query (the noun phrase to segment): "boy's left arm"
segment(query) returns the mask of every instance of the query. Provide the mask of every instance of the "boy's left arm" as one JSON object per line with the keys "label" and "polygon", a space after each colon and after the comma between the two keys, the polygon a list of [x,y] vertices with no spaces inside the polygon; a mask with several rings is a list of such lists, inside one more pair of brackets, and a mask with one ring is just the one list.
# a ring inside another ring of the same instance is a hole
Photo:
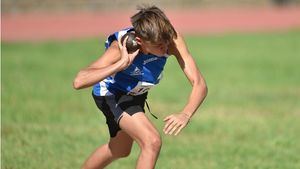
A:
{"label": "boy's left arm", "polygon": [[183,110],[178,114],[172,114],[166,117],[164,120],[166,122],[164,128],[164,133],[172,135],[175,131],[175,136],[186,126],[190,119],[204,100],[207,94],[207,87],[204,78],[197,67],[197,66],[189,51],[183,38],[183,37],[178,34],[178,37],[173,42],[170,46],[169,50],[169,54],[171,54],[175,56],[181,68],[190,82],[192,86],[192,90],[187,103]]}

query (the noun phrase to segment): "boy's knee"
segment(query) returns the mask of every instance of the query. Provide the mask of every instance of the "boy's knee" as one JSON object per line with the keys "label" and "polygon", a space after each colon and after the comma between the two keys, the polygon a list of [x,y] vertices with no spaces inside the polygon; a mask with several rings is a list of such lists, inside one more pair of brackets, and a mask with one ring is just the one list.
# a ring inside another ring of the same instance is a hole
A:
{"label": "boy's knee", "polygon": [[152,147],[150,147],[153,151],[158,152],[159,152],[162,144],[161,138],[159,137],[155,137],[157,138],[152,138],[150,142],[150,146]]}
{"label": "boy's knee", "polygon": [[160,136],[156,134],[151,134],[150,136],[149,134],[147,138],[146,136],[144,141],[143,139],[142,148],[143,149],[149,150],[155,152],[159,152],[161,147],[162,143]]}

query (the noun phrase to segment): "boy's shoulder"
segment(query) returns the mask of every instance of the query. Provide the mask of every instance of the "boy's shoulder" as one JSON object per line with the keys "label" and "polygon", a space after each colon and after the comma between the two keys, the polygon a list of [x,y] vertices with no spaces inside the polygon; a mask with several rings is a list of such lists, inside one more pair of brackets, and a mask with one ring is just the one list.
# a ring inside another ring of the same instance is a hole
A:
{"label": "boy's shoulder", "polygon": [[125,28],[121,30],[115,32],[113,35],[116,36],[117,39],[119,39],[128,32],[134,31],[134,28],[132,27],[127,27],[129,28]]}
{"label": "boy's shoulder", "polygon": [[134,31],[134,28],[132,27],[127,27],[129,28],[125,28],[117,31],[109,35],[105,43],[105,47],[108,48],[111,44],[113,41],[117,40],[117,41],[124,35],[128,32]]}

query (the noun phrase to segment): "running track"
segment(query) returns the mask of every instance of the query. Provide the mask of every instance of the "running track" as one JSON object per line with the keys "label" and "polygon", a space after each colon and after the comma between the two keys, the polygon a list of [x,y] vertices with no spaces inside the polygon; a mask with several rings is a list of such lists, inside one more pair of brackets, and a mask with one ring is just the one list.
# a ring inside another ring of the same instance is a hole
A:
{"label": "running track", "polygon": [[[2,35],[2,41],[8,42],[23,41],[65,40],[80,38],[105,36],[113,31],[129,26],[130,24],[129,17],[136,11],[112,12],[74,13],[46,14],[36,14],[10,15],[6,14],[2,15],[2,23],[1,27]],[[165,12],[178,31],[184,34],[216,34],[232,32],[246,32],[269,31],[281,31],[300,28],[300,6],[298,7],[274,8],[269,7],[263,8],[249,8],[235,9],[231,8],[223,9],[199,9],[175,11],[176,10],[165,11]]]}

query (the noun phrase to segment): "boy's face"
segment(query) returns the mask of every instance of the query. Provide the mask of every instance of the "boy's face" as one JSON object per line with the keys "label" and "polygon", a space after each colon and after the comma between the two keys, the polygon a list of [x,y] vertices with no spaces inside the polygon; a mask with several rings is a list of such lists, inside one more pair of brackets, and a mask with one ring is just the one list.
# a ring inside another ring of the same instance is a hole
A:
{"label": "boy's face", "polygon": [[156,43],[154,44],[148,41],[140,40],[139,40],[141,47],[142,52],[146,54],[150,54],[149,53],[159,56],[164,56],[167,52],[169,44],[167,43],[162,42]]}

